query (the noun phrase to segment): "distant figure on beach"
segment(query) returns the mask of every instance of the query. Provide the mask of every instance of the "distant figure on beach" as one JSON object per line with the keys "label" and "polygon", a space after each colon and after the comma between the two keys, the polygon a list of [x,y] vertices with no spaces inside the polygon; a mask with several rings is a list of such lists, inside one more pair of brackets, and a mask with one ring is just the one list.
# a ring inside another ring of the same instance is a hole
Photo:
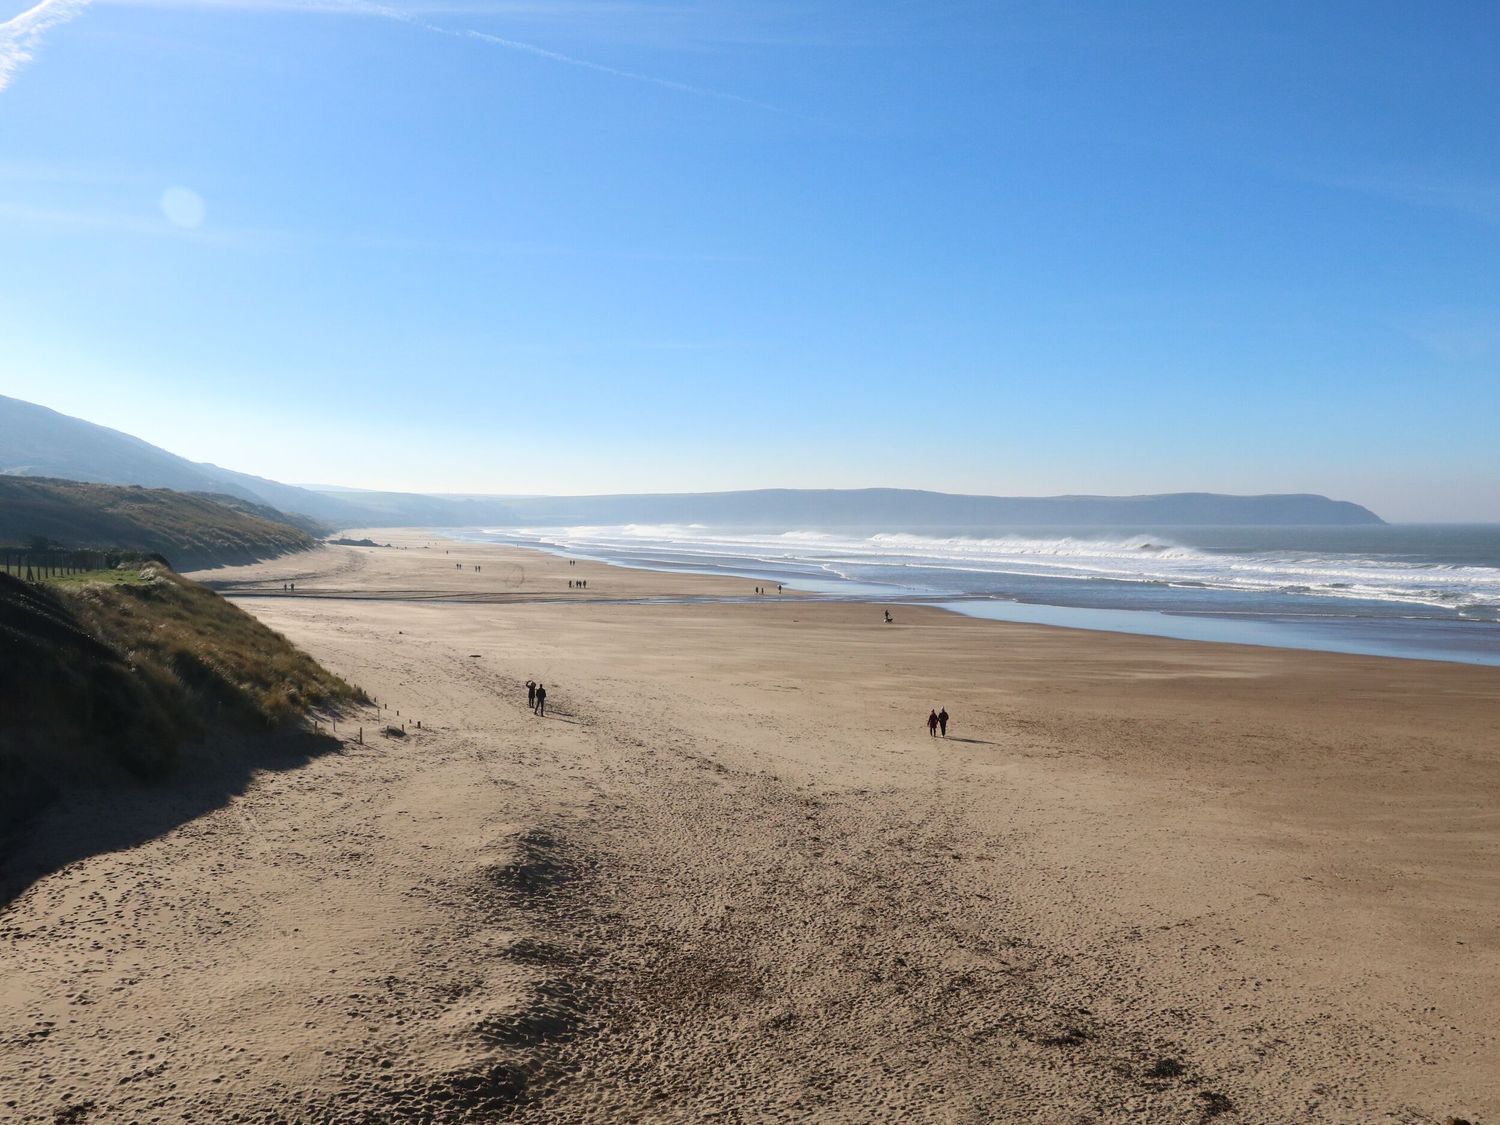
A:
{"label": "distant figure on beach", "polygon": [[290,583],[290,590],[295,591],[295,583],[293,582],[294,583]]}
{"label": "distant figure on beach", "polygon": [[937,714],[937,719],[942,737],[946,738],[947,727],[950,717],[944,708]]}
{"label": "distant figure on beach", "polygon": [[939,721],[936,711],[930,713],[927,722],[929,733],[932,737],[936,737]]}
{"label": "distant figure on beach", "polygon": [[778,595],[782,594],[783,588],[782,584],[778,583],[777,587]]}
{"label": "distant figure on beach", "polygon": [[568,588],[571,589],[575,586],[573,580],[568,580]]}
{"label": "distant figure on beach", "polygon": [[884,619],[885,623],[893,623],[893,618],[891,612],[888,610],[884,610]]}
{"label": "distant figure on beach", "polygon": [[537,686],[536,682],[529,679],[526,683],[528,694],[528,708],[535,709]]}
{"label": "distant figure on beach", "polygon": [[535,706],[534,710],[537,715],[544,716],[545,712],[546,689],[543,685],[538,684],[535,690]]}

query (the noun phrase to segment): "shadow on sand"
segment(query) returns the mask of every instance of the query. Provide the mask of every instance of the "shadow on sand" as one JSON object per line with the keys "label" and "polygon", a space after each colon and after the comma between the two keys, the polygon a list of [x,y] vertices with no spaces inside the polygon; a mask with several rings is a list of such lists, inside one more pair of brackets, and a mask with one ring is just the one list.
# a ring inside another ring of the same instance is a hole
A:
{"label": "shadow on sand", "polygon": [[329,735],[298,731],[264,735],[220,735],[196,746],[184,748],[185,764],[172,776],[157,782],[123,783],[110,788],[82,786],[66,790],[0,839],[0,911],[42,878],[91,855],[133,848],[224,805],[245,792],[257,772],[297,769],[318,756],[340,750],[342,743]]}
{"label": "shadow on sand", "polygon": [[997,745],[994,742],[985,740],[952,736],[946,736],[944,741],[983,745]]}

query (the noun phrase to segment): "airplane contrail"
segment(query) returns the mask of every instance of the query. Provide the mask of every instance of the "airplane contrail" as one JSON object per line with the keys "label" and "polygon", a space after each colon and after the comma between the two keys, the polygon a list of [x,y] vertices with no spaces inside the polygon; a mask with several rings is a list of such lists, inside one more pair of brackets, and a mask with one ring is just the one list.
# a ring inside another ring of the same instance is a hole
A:
{"label": "airplane contrail", "polygon": [[[460,33],[471,38],[569,65],[587,69],[628,80],[647,83],[684,93],[734,102],[773,112],[785,112],[771,104],[731,93],[622,69],[571,56],[522,41],[512,40],[476,30],[469,29]],[[432,28],[443,31],[447,29]]]}
{"label": "airplane contrail", "polygon": [[[777,106],[737,94],[616,67],[573,56],[525,41],[512,39],[469,28],[455,29],[432,24],[416,15],[376,0],[313,0],[309,2],[260,4],[250,0],[243,7],[265,6],[314,12],[360,14],[388,19],[447,36],[470,39],[566,65],[581,68],[633,82],[646,83],[685,94],[731,102],[771,112],[785,112]],[[30,61],[44,31],[75,16],[90,4],[92,0],[41,0],[35,6],[0,25],[0,91],[4,90],[22,66]]]}
{"label": "airplane contrail", "polygon": [[334,0],[335,9],[362,12],[410,24],[438,34],[475,40],[571,66],[587,69],[623,79],[655,85],[682,93],[728,101],[776,113],[786,112],[778,107],[758,100],[727,92],[615,67],[572,56],[525,41],[516,40],[473,29],[453,29],[430,23],[412,14],[372,0]]}

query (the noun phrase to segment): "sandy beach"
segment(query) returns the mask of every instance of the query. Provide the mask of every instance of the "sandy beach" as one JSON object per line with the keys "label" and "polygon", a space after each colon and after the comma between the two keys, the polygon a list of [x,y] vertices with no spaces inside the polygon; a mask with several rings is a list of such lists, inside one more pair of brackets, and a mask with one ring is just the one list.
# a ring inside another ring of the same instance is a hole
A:
{"label": "sandy beach", "polygon": [[[338,752],[274,763],[231,785],[207,767],[172,792],[77,797],[48,812],[5,874],[18,893],[0,913],[0,1118],[22,1122],[1117,1122],[1495,1122],[1500,1111],[1500,669],[1174,641],[981,621],[905,606],[887,626],[879,606],[753,595],[752,581],[621,569],[416,532],[352,531],[393,547],[339,547],[201,575],[382,704],[338,723]],[[168,799],[203,808],[179,827],[154,830],[152,806]],[[924,718],[941,705],[954,715],[948,739],[929,738]],[[548,716],[526,709],[526,679],[547,684]]]}

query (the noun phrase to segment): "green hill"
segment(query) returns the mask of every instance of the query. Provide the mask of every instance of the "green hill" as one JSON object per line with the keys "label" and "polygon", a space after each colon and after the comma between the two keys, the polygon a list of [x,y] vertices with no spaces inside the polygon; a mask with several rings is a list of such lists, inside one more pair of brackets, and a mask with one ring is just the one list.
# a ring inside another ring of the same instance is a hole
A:
{"label": "green hill", "polygon": [[23,547],[41,538],[61,547],[140,551],[160,554],[181,570],[245,562],[310,548],[315,543],[311,535],[275,510],[237,498],[205,496],[158,489],[104,485],[36,477],[0,476],[0,545]]}
{"label": "green hill", "polygon": [[343,526],[369,525],[365,512],[341,499],[204,463],[195,463],[132,436],[0,394],[0,474],[56,478],[107,484],[168,488],[183,492],[229,495],[257,504],[268,504],[281,512],[294,512]]}

